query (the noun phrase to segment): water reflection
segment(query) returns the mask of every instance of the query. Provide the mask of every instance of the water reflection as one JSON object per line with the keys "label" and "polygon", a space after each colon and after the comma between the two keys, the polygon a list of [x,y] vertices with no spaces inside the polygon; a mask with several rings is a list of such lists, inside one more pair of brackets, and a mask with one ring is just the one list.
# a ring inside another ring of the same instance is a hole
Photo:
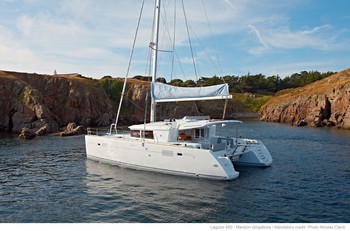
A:
{"label": "water reflection", "polygon": [[88,175],[87,180],[88,193],[101,200],[109,203],[108,210],[103,212],[110,216],[114,216],[115,222],[194,222],[209,219],[215,212],[216,206],[220,200],[223,200],[224,195],[223,186],[228,185],[224,182],[220,182],[198,179],[172,176],[149,172],[126,169],[97,162],[88,160],[86,166]]}

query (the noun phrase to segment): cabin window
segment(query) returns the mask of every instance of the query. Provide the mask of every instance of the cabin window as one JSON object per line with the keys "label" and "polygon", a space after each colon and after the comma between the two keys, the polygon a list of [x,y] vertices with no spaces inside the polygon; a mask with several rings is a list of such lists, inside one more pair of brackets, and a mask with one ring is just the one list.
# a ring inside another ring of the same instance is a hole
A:
{"label": "cabin window", "polygon": [[188,141],[192,140],[192,130],[181,130],[179,131],[178,140],[181,141]]}
{"label": "cabin window", "polygon": [[148,139],[153,139],[154,138],[153,133],[153,131],[145,131],[144,134],[145,138]]}
{"label": "cabin window", "polygon": [[140,131],[138,130],[131,130],[130,132],[130,136],[133,137],[140,138]]}
{"label": "cabin window", "polygon": [[203,129],[195,129],[195,138],[201,138],[205,137],[205,130]]}
{"label": "cabin window", "polygon": [[131,130],[130,132],[130,136],[133,137],[138,138],[142,138],[144,134],[144,138],[149,139],[154,139],[153,132],[154,131],[143,131],[145,132],[138,130]]}

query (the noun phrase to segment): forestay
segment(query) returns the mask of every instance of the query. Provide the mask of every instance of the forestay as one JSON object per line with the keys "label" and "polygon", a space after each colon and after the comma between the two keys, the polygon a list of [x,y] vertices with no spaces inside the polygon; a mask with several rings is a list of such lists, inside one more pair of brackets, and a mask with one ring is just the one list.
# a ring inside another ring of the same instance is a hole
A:
{"label": "forestay", "polygon": [[152,85],[152,95],[153,99],[157,102],[163,102],[186,101],[210,100],[219,99],[228,99],[233,97],[229,93],[229,88],[228,84],[224,84],[211,86],[201,87],[179,87],[161,83],[155,81]]}

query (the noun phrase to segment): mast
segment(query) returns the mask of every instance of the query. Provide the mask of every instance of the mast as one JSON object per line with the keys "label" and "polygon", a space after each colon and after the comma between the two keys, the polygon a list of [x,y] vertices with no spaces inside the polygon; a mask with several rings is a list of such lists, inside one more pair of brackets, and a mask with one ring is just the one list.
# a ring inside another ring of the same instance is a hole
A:
{"label": "mast", "polygon": [[[150,43],[150,47],[152,50],[152,82],[156,82],[157,74],[157,68],[158,48],[158,37],[159,31],[160,11],[160,0],[155,0],[155,4],[154,21],[153,41]],[[151,101],[151,105],[150,122],[155,122],[156,112],[156,103],[154,98],[152,96]],[[151,83],[151,86],[152,88],[152,84]]]}

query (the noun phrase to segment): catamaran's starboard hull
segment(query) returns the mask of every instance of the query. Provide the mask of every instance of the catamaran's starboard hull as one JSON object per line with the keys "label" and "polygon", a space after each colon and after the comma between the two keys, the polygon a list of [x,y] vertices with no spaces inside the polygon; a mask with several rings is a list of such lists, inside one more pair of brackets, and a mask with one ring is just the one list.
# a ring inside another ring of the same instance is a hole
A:
{"label": "catamaran's starboard hull", "polygon": [[209,150],[186,148],[175,145],[168,145],[149,143],[143,143],[139,140],[131,140],[120,137],[112,136],[105,136],[85,135],[87,158],[128,168],[133,169],[150,171],[174,175],[186,176],[219,180],[233,180],[239,177],[239,173],[235,171],[233,164],[229,158],[214,154]]}
{"label": "catamaran's starboard hull", "polygon": [[[244,153],[238,160],[233,162],[236,165],[241,166],[262,167],[267,167],[271,165],[273,161],[273,160],[270,153],[266,147],[263,143],[257,140],[249,140],[250,144],[244,152]],[[248,140],[246,139],[241,139],[244,140]]]}

